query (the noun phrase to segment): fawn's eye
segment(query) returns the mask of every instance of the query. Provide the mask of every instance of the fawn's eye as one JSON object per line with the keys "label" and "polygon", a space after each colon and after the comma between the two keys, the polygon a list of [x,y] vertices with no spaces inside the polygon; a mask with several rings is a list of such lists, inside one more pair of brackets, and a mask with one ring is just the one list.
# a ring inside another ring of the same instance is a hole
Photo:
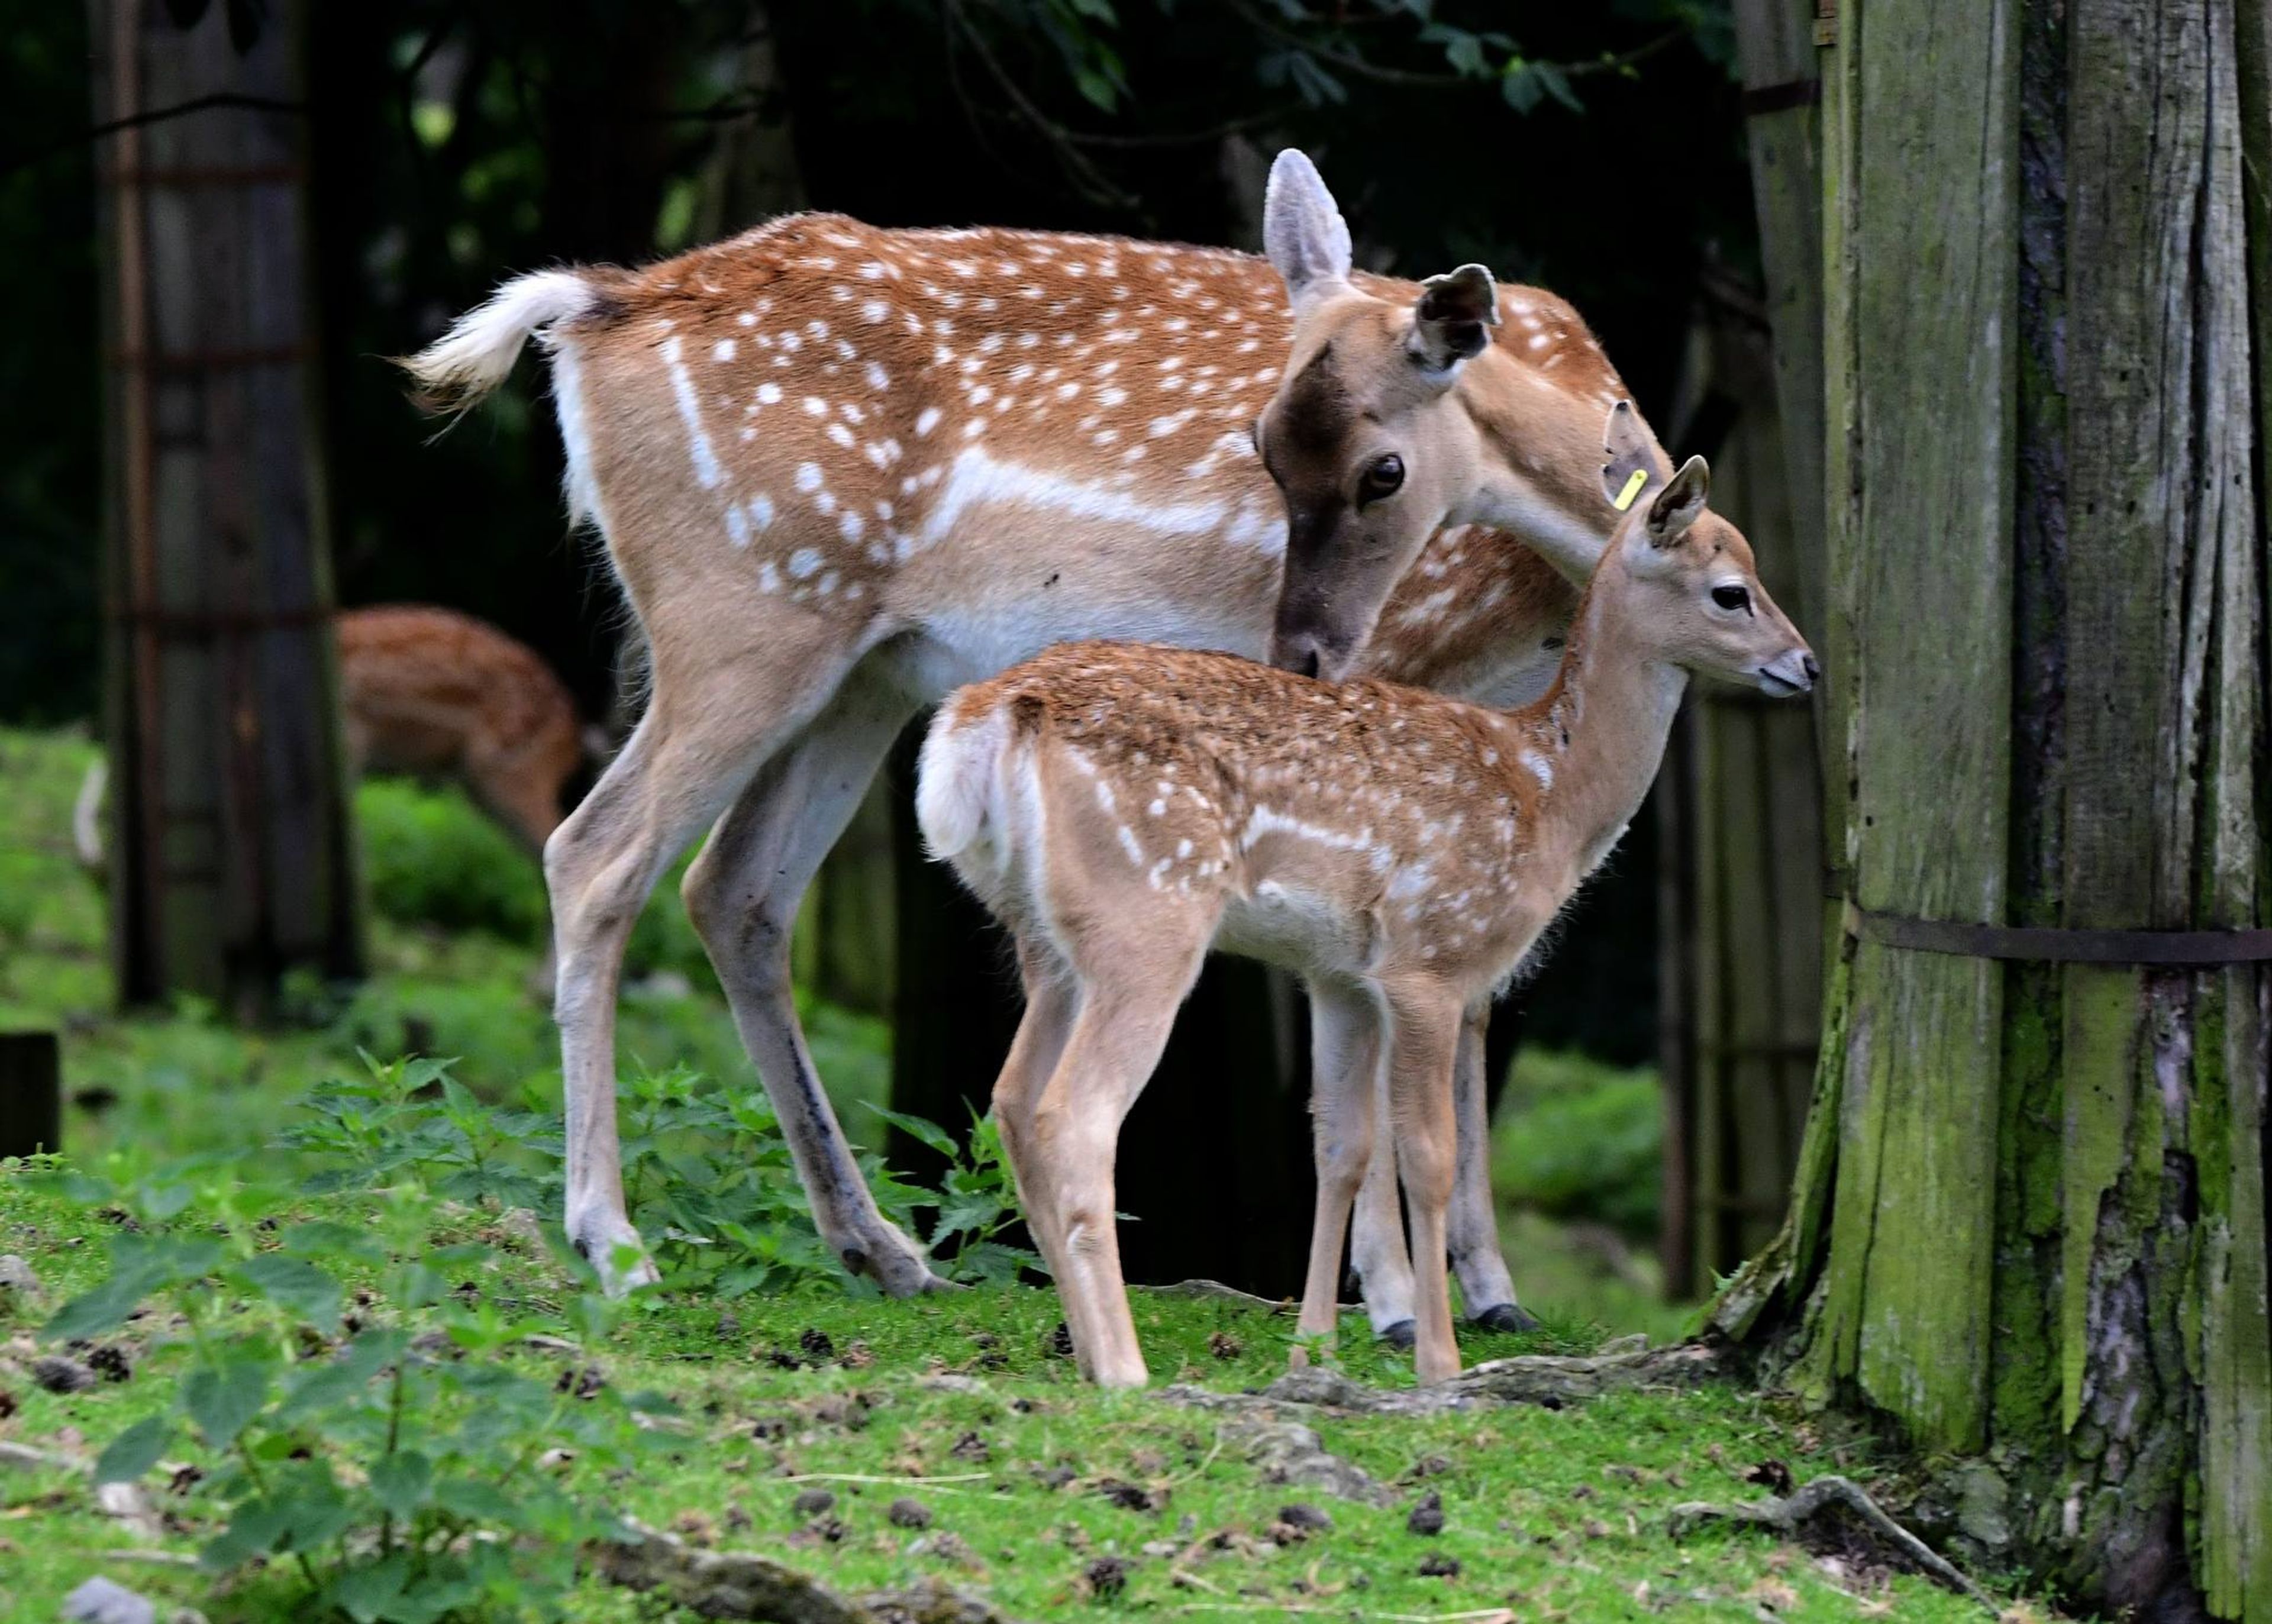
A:
{"label": "fawn's eye", "polygon": [[1712,588],[1711,596],[1715,604],[1723,609],[1731,610],[1750,609],[1750,599],[1746,588],[1739,585],[1723,585]]}
{"label": "fawn's eye", "polygon": [[1357,505],[1362,507],[1394,493],[1404,483],[1405,468],[1400,457],[1393,453],[1379,457],[1367,467],[1360,477]]}

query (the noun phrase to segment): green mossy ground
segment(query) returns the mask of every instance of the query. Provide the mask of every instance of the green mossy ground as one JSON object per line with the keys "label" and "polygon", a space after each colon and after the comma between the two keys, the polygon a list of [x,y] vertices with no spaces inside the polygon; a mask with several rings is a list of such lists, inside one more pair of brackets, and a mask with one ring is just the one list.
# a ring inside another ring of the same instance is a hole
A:
{"label": "green mossy ground", "polygon": [[[1781,1461],[1797,1476],[1884,1470],[1870,1442],[1732,1388],[1630,1393],[1558,1411],[1523,1405],[1424,1418],[1285,1411],[1394,1492],[1378,1508],[1273,1482],[1228,1439],[1220,1416],[1173,1404],[1157,1389],[1177,1381],[1229,1392],[1262,1387],[1287,1366],[1291,1319],[1241,1303],[1140,1291],[1135,1312],[1156,1384],[1146,1394],[1102,1394],[1082,1385],[1054,1343],[1060,1310],[1049,1290],[1001,1285],[908,1304],[858,1298],[818,1283],[780,1295],[640,1299],[603,1344],[512,1356],[537,1376],[596,1367],[615,1391],[655,1390],[676,1402],[683,1432],[628,1478],[567,1483],[698,1544],[766,1553],[855,1592],[935,1575],[989,1598],[1013,1617],[1320,1615],[1348,1619],[1977,1618],[1977,1608],[1916,1578],[1831,1561],[1755,1532],[1670,1539],[1664,1514],[1677,1501],[1754,1498],[1753,1469]],[[0,735],[0,1023],[61,1029],[70,1089],[66,1149],[86,1165],[120,1148],[165,1156],[264,1148],[308,1088],[355,1069],[355,1049],[461,1055],[458,1077],[487,1098],[557,1097],[549,1018],[525,986],[534,961],[524,889],[489,882],[515,861],[464,808],[385,785],[363,790],[377,977],[360,990],[303,989],[300,1023],[262,1035],[236,1031],[195,1005],[131,1019],[110,1014],[100,895],[70,856],[69,807],[91,747],[65,736]],[[1529,1202],[1507,1215],[1508,1254],[1548,1329],[1526,1338],[1470,1336],[1466,1359],[1591,1350],[1618,1333],[1676,1336],[1687,1314],[1663,1304],[1614,1227],[1632,1216],[1623,1193],[1572,1172],[1585,1134],[1604,1169],[1654,1162],[1634,1128],[1641,1081],[1591,1074],[1581,1061],[1519,1076],[1497,1162],[1499,1188]],[[184,1564],[216,1528],[219,1510],[190,1472],[147,1478],[166,1532],[146,1542],[99,1510],[86,1471],[0,1463],[0,1619],[51,1619],[69,1590],[96,1573],[221,1621],[300,1618],[300,1590],[284,1568],[216,1581]],[[168,1313],[155,1309],[110,1337],[131,1375],[69,1396],[44,1392],[29,1375],[46,1313],[103,1277],[111,1224],[0,1171],[0,1251],[23,1254],[42,1280],[42,1302],[0,1298],[0,1441],[82,1461],[172,1401],[189,1354]],[[623,1027],[625,1054],[744,1080],[747,1066],[676,908],[666,896],[644,924]],[[548,1336],[577,1340],[577,1286],[546,1250],[479,1212],[461,1211],[431,1236],[488,1247],[453,1284]],[[842,1110],[884,1089],[889,1036],[872,1020],[813,1006],[814,1046]],[[1337,1358],[1347,1375],[1379,1387],[1409,1388],[1409,1359],[1374,1346],[1353,1315]],[[569,1598],[565,1616],[598,1621],[674,1617],[666,1605],[588,1580]],[[1270,1530],[1297,1500],[1329,1513],[1332,1528],[1281,1545]],[[306,1201],[298,1216],[364,1219],[367,1192]],[[1439,1536],[1408,1531],[1410,1507],[1432,1491],[1446,1512]],[[1110,1479],[1160,1497],[1157,1509],[1127,1509],[1099,1490]],[[1556,1156],[1515,1141],[1531,1119],[1558,1123]],[[926,1504],[929,1529],[896,1527],[885,1513],[902,1495]],[[1125,1585],[1105,1595],[1089,1577],[1106,1557],[1125,1560]],[[795,1510],[798,1493],[824,1486],[837,1497],[826,1515]],[[181,1438],[165,1460],[203,1470],[202,1446]],[[1457,1563],[1457,1574],[1422,1574],[1431,1557]]]}
{"label": "green mossy ground", "polygon": [[[604,1347],[517,1355],[537,1375],[594,1367],[617,1389],[659,1391],[677,1402],[685,1431],[630,1481],[571,1484],[700,1545],[763,1551],[855,1592],[934,1575],[983,1594],[1014,1618],[1048,1619],[1113,1612],[1201,1616],[1318,1612],[1345,1619],[1491,1615],[1588,1620],[1632,1617],[1971,1620],[1978,1610],[1917,1578],[1833,1567],[1763,1536],[1714,1533],[1674,1544],[1664,1515],[1679,1501],[1752,1499],[1753,1469],[1780,1460],[1799,1478],[1833,1470],[1869,1477],[1871,1448],[1731,1388],[1624,1394],[1557,1411],[1526,1404],[1420,1419],[1283,1411],[1395,1492],[1381,1508],[1273,1483],[1225,1440],[1222,1418],[1150,1393],[1107,1395],[1084,1386],[1051,1344],[1059,1309],[1049,1291],[1004,1286],[915,1303],[857,1301],[833,1293],[639,1304]],[[189,1558],[217,1524],[188,1473],[148,1478],[168,1531],[146,1544],[98,1511],[84,1473],[0,1466],[0,1616],[44,1619],[77,1583],[100,1573],[219,1620],[295,1618],[295,1584],[282,1568],[219,1587],[198,1571],[108,1555],[132,1546]],[[0,1439],[85,1456],[170,1400],[171,1378],[189,1356],[161,1312],[109,1338],[131,1375],[72,1395],[47,1394],[26,1378],[39,1317],[19,1308],[0,1325],[0,1388],[14,1404]],[[1232,1391],[1262,1385],[1285,1367],[1291,1321],[1244,1305],[1140,1292],[1136,1313],[1155,1378]],[[109,1227],[93,1211],[0,1182],[1,1242],[31,1260],[52,1301],[96,1283]],[[436,1243],[488,1238],[494,1251],[456,1285],[563,1335],[573,1284],[544,1257],[471,1216]],[[1343,1370],[1371,1384],[1409,1387],[1409,1361],[1373,1347],[1351,1315]],[[591,1581],[571,1597],[569,1617],[596,1620],[671,1617],[669,1611]],[[1563,1327],[1530,1338],[1478,1337],[1468,1357],[1568,1350],[1598,1339]],[[1284,1546],[1270,1537],[1282,1507],[1299,1500],[1327,1512],[1334,1527]],[[1408,1531],[1409,1509],[1428,1491],[1441,1496],[1446,1526],[1433,1538]],[[1087,1575],[1107,1555],[1128,1561],[1124,1590],[1097,1598]],[[900,1497],[920,1499],[934,1519],[926,1530],[893,1526],[886,1511]],[[1157,1510],[1127,1509],[1100,1491],[1110,1479],[1159,1496]],[[796,1496],[819,1486],[837,1496],[826,1514],[795,1509]],[[355,1217],[354,1201],[332,1201],[304,1215]],[[168,1463],[200,1466],[201,1448],[183,1441]],[[1456,1575],[1423,1575],[1431,1557],[1457,1561]]]}

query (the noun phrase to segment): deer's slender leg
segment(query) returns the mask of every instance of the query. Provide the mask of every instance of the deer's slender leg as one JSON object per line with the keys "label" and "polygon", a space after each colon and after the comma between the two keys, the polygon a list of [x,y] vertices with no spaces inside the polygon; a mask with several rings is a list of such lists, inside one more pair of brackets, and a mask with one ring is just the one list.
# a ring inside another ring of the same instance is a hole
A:
{"label": "deer's slender leg", "polygon": [[1386,987],[1389,1012],[1388,1076],[1396,1164],[1409,1209],[1412,1266],[1417,1289],[1415,1353],[1416,1373],[1423,1384],[1442,1381],[1457,1373],[1461,1364],[1450,1313],[1447,1272],[1446,1220],[1457,1154],[1452,1078],[1463,1017],[1459,1002],[1435,986]]}
{"label": "deer's slender leg", "polygon": [[[1121,1122],[1158,1063],[1178,1007],[1196,977],[1210,931],[1202,924],[1177,943],[1164,928],[1148,933],[1147,942],[1116,944],[1088,956],[1109,973],[1082,973],[1080,1007],[1060,1061],[1045,1089],[1033,1124],[1037,1177],[1049,1180],[1050,1222],[1059,1227],[1062,1261],[1058,1278],[1083,1373],[1101,1385],[1141,1387],[1148,1378],[1128,1305],[1117,1248],[1114,1163]],[[1165,917],[1150,923],[1169,926],[1185,922]]]}
{"label": "deer's slender leg", "polygon": [[775,1110],[823,1239],[851,1271],[871,1275],[890,1295],[903,1296],[938,1285],[916,1246],[878,1211],[818,1078],[796,1015],[790,972],[790,944],[799,904],[821,862],[840,834],[914,704],[895,689],[863,670],[854,672],[825,710],[793,741],[763,765],[719,824],[683,882],[683,895],[732,1007],[736,1027]]}
{"label": "deer's slender leg", "polygon": [[624,947],[642,906],[664,868],[733,799],[770,751],[795,734],[827,700],[853,661],[841,639],[820,628],[775,625],[762,648],[742,641],[714,644],[700,661],[658,662],[655,699],[625,748],[580,805],[547,842],[544,861],[555,932],[555,1014],[561,1033],[566,1114],[566,1231],[612,1292],[654,1279],[636,1231],[624,1209],[615,1100],[614,1032]]}
{"label": "deer's slender leg", "polygon": [[[1340,1264],[1351,1206],[1372,1162],[1393,1163],[1393,1158],[1375,1139],[1380,1063],[1379,1012],[1369,992],[1361,988],[1315,981],[1309,984],[1313,1042],[1313,1129],[1317,1187],[1312,1243],[1298,1328],[1306,1336],[1329,1336],[1337,1328]],[[1297,1366],[1306,1362],[1304,1351],[1297,1347],[1292,1361]]]}
{"label": "deer's slender leg", "polygon": [[1044,1089],[1061,1061],[1080,1006],[1078,987],[1069,967],[1050,951],[1022,937],[1019,944],[1026,1008],[992,1094],[992,1107],[1028,1226],[1054,1278],[1063,1279],[1064,1260],[1062,1229],[1050,1203],[1053,1189],[1036,1156],[1035,1119]]}
{"label": "deer's slender leg", "polygon": [[1490,1179],[1491,1135],[1484,1066],[1487,1005],[1477,1005],[1463,1020],[1455,1062],[1454,1109],[1457,1128],[1457,1162],[1448,1219],[1447,1238],[1453,1269],[1460,1282],[1466,1313],[1477,1324],[1491,1330],[1517,1331],[1536,1328],[1537,1322],[1520,1306],[1500,1245]]}
{"label": "deer's slender leg", "polygon": [[1382,1070],[1369,1096],[1374,1125],[1371,1141],[1378,1153],[1371,1159],[1356,1201],[1350,1250],[1350,1265],[1357,1277],[1374,1336],[1398,1346],[1410,1347],[1415,1331],[1415,1285],[1399,1197],[1386,1072]]}

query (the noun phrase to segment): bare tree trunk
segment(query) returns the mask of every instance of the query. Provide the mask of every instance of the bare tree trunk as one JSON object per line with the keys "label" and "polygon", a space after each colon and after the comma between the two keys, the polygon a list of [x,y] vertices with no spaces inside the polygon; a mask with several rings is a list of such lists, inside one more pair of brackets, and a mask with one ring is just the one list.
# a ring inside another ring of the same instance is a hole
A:
{"label": "bare tree trunk", "polygon": [[183,29],[161,7],[98,0],[92,7],[96,117],[106,120],[222,93],[244,100],[121,132],[108,145],[101,167],[108,399],[108,654],[116,882],[110,886],[118,991],[131,1003],[193,992],[248,1015],[265,1011],[285,971],[305,967],[333,977],[359,972],[361,954],[329,619],[333,603],[319,425],[315,417],[308,303],[301,14],[291,4],[253,14],[250,38],[232,34],[244,19],[220,7]]}
{"label": "bare tree trunk", "polygon": [[1924,1449],[1966,1457],[1967,1534],[2094,1605],[2147,1617],[2272,1620],[2272,1334],[2264,1204],[2272,992],[2261,930],[2268,907],[2263,439],[2267,401],[2264,203],[2264,17],[2232,0],[1998,0],[1982,6],[1848,0],[1825,65],[1826,284],[1832,631],[1851,886],[1798,1186],[1782,1235],[1722,1298],[1715,1317],[1802,1394],[1880,1411]]}

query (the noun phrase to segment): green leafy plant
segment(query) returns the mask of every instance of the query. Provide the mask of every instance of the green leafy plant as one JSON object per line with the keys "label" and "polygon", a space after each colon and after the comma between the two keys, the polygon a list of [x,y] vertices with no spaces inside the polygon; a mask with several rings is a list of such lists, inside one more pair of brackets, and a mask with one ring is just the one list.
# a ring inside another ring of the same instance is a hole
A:
{"label": "green leafy plant", "polygon": [[[821,1240],[777,1119],[761,1089],[731,1090],[687,1068],[634,1072],[619,1091],[626,1204],[670,1287],[731,1297],[818,1283],[864,1292]],[[279,1137],[315,1164],[303,1186],[311,1195],[378,1186],[406,1176],[446,1200],[552,1213],[561,1199],[561,1134],[557,1112],[530,1097],[513,1108],[488,1107],[452,1077],[451,1059],[415,1059],[382,1062],[364,1053],[364,1076],[337,1081],[307,1096],[308,1119]],[[886,1216],[915,1231],[920,1214],[932,1214],[927,1238],[948,1277],[965,1282],[1003,1280],[1039,1265],[1033,1254],[998,1239],[1017,1217],[1014,1191],[993,1123],[975,1119],[967,1146],[929,1121],[871,1108],[949,1158],[942,1189],[931,1193],[896,1179],[874,1153],[861,1155],[859,1167]]]}
{"label": "green leafy plant", "polygon": [[950,1280],[966,1283],[1010,1282],[1024,1272],[1046,1273],[1040,1258],[1032,1250],[1003,1243],[998,1237],[1020,1218],[1013,1180],[994,1118],[973,1113],[969,1135],[961,1144],[939,1126],[913,1116],[871,1105],[874,1113],[949,1159],[931,1226],[925,1239],[936,1270]]}
{"label": "green leafy plant", "polygon": [[[585,1544],[624,1531],[607,1512],[546,1468],[573,1459],[586,1474],[632,1468],[646,1448],[638,1413],[669,1408],[651,1396],[620,1396],[601,1383],[551,1382],[516,1369],[510,1356],[538,1326],[449,1291],[450,1273],[478,1262],[485,1247],[431,1246],[441,1200],[421,1181],[415,1158],[400,1163],[398,1181],[371,1196],[367,1223],[289,1222],[286,1192],[217,1176],[216,1164],[191,1161],[123,1183],[65,1173],[62,1182],[78,1200],[103,1203],[129,1226],[112,1240],[109,1276],[55,1314],[44,1335],[65,1342],[103,1336],[134,1318],[160,1314],[181,1365],[169,1408],[125,1428],[101,1455],[95,1475],[104,1484],[138,1479],[187,1436],[205,1455],[188,1503],[218,1526],[199,1553],[206,1570],[225,1575],[264,1564],[297,1585],[292,1616],[402,1623],[547,1613],[575,1578]],[[605,1336],[608,1310],[595,1295],[587,1307],[587,1342]],[[346,1310],[350,1276],[369,1278]]]}

